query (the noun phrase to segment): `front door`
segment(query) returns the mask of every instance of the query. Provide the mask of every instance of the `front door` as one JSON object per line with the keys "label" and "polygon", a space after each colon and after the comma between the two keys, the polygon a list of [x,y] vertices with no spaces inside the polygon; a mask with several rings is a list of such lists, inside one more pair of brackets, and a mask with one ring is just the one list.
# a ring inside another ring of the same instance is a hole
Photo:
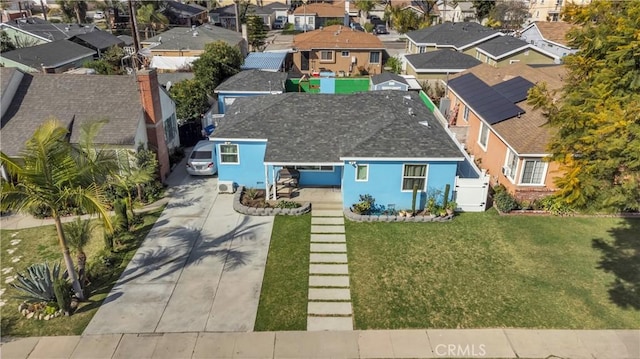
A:
{"label": "front door", "polygon": [[309,51],[301,51],[301,71],[308,71],[309,69]]}

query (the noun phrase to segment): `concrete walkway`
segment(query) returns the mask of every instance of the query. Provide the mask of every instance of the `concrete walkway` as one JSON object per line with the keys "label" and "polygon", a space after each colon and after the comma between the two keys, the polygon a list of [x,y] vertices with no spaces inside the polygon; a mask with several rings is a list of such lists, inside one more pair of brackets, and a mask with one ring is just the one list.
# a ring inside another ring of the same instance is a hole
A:
{"label": "concrete walkway", "polygon": [[310,256],[307,330],[311,331],[330,330],[353,330],[353,312],[351,300],[344,217],[342,210],[342,202],[312,202],[312,209],[310,243]]}
{"label": "concrete walkway", "polygon": [[2,359],[69,358],[91,359],[106,358],[168,358],[172,359],[205,358],[287,358],[295,359],[314,358],[559,358],[636,359],[640,357],[640,331],[624,330],[591,331],[567,330],[475,329],[463,330],[394,330],[348,331],[283,332],[217,333],[172,333],[148,335],[136,334],[116,334],[61,337],[37,337],[21,339],[2,344],[0,351]]}
{"label": "concrete walkway", "polygon": [[170,200],[162,214],[85,330],[83,334],[142,333],[222,332],[245,332],[253,330],[273,223],[273,217],[250,217],[236,213],[232,207],[233,194],[218,194],[216,188],[217,179],[205,177],[200,178],[184,176],[182,182],[173,185],[168,196]]}

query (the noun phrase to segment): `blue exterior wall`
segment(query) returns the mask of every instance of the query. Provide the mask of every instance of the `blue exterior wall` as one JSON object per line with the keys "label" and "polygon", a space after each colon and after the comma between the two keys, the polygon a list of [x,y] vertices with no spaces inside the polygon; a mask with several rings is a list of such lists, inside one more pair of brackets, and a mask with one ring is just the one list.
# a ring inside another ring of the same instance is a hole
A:
{"label": "blue exterior wall", "polygon": [[[355,182],[355,167],[345,162],[342,186],[343,205],[348,208],[353,204],[359,202],[359,195],[370,194],[375,198],[377,205],[386,206],[393,203],[396,209],[411,209],[413,191],[401,191],[403,164],[422,164],[426,162],[401,162],[379,161],[358,161],[358,164],[369,164],[368,182]],[[423,210],[430,192],[438,191],[444,192],[446,184],[451,185],[450,196],[452,196],[458,162],[428,162],[426,188],[419,192],[416,206]],[[443,199],[441,194],[439,200]]]}
{"label": "blue exterior wall", "polygon": [[[300,175],[299,186],[303,187],[306,186],[312,187],[315,186],[321,187],[328,186],[341,186],[342,166],[334,166],[334,171],[307,171],[301,170]],[[269,178],[271,183],[273,181],[272,174],[272,170],[274,166],[269,166]],[[278,171],[283,167],[281,166],[275,166],[276,176]]]}
{"label": "blue exterior wall", "polygon": [[265,184],[265,180],[264,157],[266,149],[266,142],[250,142],[234,141],[230,144],[238,144],[239,160],[239,164],[224,164],[220,163],[220,145],[225,143],[220,141],[215,141],[217,154],[216,159],[216,164],[218,168],[218,177],[220,181],[232,181],[237,185],[258,188],[264,188]]}
{"label": "blue exterior wall", "polygon": [[218,96],[218,110],[220,114],[224,114],[226,109],[226,107],[224,101],[225,97],[230,97],[234,98],[243,97],[258,96],[265,95],[269,95],[269,93],[259,94],[234,93],[228,92],[230,93],[219,93]]}
{"label": "blue exterior wall", "polygon": [[[386,90],[391,90],[408,91],[408,85],[395,81],[388,81],[375,85],[373,85],[371,90],[373,91]],[[390,84],[393,82],[393,85]]]}

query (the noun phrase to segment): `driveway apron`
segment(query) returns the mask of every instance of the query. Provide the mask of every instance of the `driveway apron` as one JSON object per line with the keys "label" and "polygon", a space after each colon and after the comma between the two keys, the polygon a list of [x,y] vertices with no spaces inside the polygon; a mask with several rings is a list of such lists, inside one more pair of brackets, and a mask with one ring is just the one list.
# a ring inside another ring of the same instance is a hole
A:
{"label": "driveway apron", "polygon": [[83,334],[128,333],[153,333],[211,331],[235,331],[244,332],[253,330],[274,217],[250,217],[236,213],[232,207],[233,195],[217,193],[216,189],[217,178],[186,178],[170,190],[170,200],[162,214],[86,329]]}

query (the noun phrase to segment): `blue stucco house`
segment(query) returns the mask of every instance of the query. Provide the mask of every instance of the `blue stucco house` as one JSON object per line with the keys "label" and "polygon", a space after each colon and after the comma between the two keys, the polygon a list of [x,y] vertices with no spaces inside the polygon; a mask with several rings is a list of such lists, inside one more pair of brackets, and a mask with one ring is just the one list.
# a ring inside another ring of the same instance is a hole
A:
{"label": "blue stucco house", "polygon": [[394,204],[397,209],[411,208],[413,185],[419,187],[419,205],[423,209],[430,190],[443,190],[448,183],[453,189],[458,165],[465,159],[462,151],[434,116],[417,93],[394,91],[375,91],[345,95],[332,94],[286,93],[281,95],[238,98],[228,109],[210,139],[216,143],[219,181],[232,181],[237,185],[266,189],[268,198],[277,199],[274,183],[278,171],[284,167],[293,167],[300,172],[299,187],[329,186],[341,188],[343,204],[346,208],[359,201],[359,194],[371,194],[381,205]]}
{"label": "blue stucco house", "polygon": [[243,70],[222,82],[214,91],[218,98],[218,113],[223,114],[226,112],[226,108],[232,104],[237,98],[241,97],[267,95],[278,95],[284,93],[285,89],[285,82],[288,76],[287,73],[281,72],[265,71],[257,69]]}

